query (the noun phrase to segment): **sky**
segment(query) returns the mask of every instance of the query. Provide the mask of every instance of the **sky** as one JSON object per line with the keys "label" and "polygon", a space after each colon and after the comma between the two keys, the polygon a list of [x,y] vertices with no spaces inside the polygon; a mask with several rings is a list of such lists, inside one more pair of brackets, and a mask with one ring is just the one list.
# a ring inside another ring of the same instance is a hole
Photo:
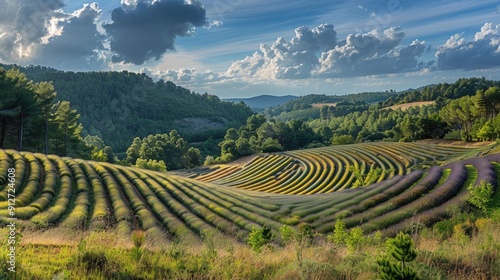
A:
{"label": "sky", "polygon": [[500,0],[468,1],[426,0],[422,1],[396,0],[373,1],[363,0],[340,1],[320,0],[100,0],[94,2],[75,0],[0,0],[0,62],[5,64],[40,65],[74,71],[129,71],[145,73],[155,79],[168,80],[197,92],[215,94],[222,98],[249,97],[263,94],[280,95],[296,95],[317,94],[338,95],[371,91],[402,90],[443,82],[452,82],[461,77],[483,77],[500,80]]}

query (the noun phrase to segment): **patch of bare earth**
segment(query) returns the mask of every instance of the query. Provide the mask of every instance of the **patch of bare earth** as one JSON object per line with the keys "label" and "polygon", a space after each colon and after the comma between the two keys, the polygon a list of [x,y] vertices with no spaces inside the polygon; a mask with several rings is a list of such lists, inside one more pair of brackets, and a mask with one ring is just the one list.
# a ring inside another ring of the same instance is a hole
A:
{"label": "patch of bare earth", "polygon": [[458,146],[469,147],[482,147],[491,145],[495,143],[495,142],[486,141],[474,142],[469,142],[458,140],[435,139],[423,139],[425,140],[420,140],[416,142],[419,143],[427,144],[446,145]]}
{"label": "patch of bare earth", "polygon": [[311,105],[313,106],[311,107],[318,108],[322,108],[324,106],[334,107],[338,104],[336,103],[315,103]]}
{"label": "patch of bare earth", "polygon": [[255,155],[251,155],[243,157],[225,164],[225,165],[234,166],[242,166],[244,165],[256,157],[260,155],[258,154],[253,154]]}
{"label": "patch of bare earth", "polygon": [[395,110],[400,109],[403,111],[409,109],[407,108],[415,107],[419,107],[421,106],[434,104],[434,101],[422,101],[420,102],[414,102],[402,104],[399,104],[384,108],[385,109],[390,109]]}

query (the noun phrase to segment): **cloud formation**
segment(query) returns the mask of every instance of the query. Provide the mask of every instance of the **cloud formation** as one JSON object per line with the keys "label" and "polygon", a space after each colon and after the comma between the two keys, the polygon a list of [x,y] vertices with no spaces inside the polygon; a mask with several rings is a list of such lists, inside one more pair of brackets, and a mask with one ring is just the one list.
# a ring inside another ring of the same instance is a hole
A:
{"label": "cloud formation", "polygon": [[323,53],[319,60],[321,65],[316,73],[319,77],[345,77],[396,73],[420,70],[424,66],[418,60],[426,49],[425,42],[414,40],[409,46],[400,47],[405,35],[398,27],[392,27],[382,31],[376,29],[364,34],[349,34],[346,39],[341,42],[333,49]]}
{"label": "cloud formation", "polygon": [[399,27],[392,27],[385,30],[375,29],[365,34],[349,34],[345,40],[337,41],[337,34],[332,25],[323,24],[311,30],[306,27],[295,28],[295,36],[289,41],[279,37],[271,46],[260,44],[260,50],[249,56],[232,64],[224,75],[232,77],[241,76],[254,78],[271,79],[331,78],[396,73],[421,70],[429,65],[419,61],[426,48],[425,42],[415,40],[408,46],[401,45],[405,35]]}
{"label": "cloud formation", "polygon": [[437,69],[442,70],[461,69],[468,70],[497,67],[500,65],[500,25],[495,25],[491,23],[486,23],[482,26],[481,31],[476,33],[473,40],[468,41],[459,34],[455,34],[448,39],[445,44],[439,46],[435,55],[437,59]]}
{"label": "cloud formation", "polygon": [[193,32],[193,28],[205,25],[207,21],[205,8],[198,0],[157,0],[150,3],[143,1],[122,0],[123,7],[114,9],[112,13],[112,22],[102,25],[110,39],[110,47],[114,54],[112,58],[113,63],[122,62],[140,65],[150,61],[157,61],[168,51],[175,50],[174,42],[177,36],[190,36]]}
{"label": "cloud formation", "polygon": [[333,25],[327,24],[323,24],[311,30],[303,26],[295,29],[295,36],[289,41],[281,37],[276,40],[271,46],[264,44],[260,44],[260,50],[254,53],[254,54],[232,64],[225,74],[230,77],[235,76],[257,77],[279,79],[301,79],[311,77],[311,73],[318,64],[317,53],[333,48],[336,45],[337,35]]}
{"label": "cloud formation", "polygon": [[52,27],[48,30],[53,30],[51,38],[47,38],[45,43],[40,46],[36,57],[33,62],[37,64],[48,65],[65,69],[88,70],[92,70],[101,66],[104,61],[99,57],[99,53],[105,50],[103,45],[104,35],[98,32],[96,24],[102,12],[96,3],[86,4],[80,9],[70,14],[66,14],[64,18],[52,19]]}
{"label": "cloud formation", "polygon": [[28,59],[32,56],[37,44],[41,43],[41,38],[47,35],[47,26],[51,18],[57,16],[64,4],[62,0],[20,0],[16,1],[8,0],[0,0],[0,59],[7,61],[15,60],[20,61],[24,59]]}
{"label": "cloud formation", "polygon": [[166,81],[170,81],[182,83],[184,85],[197,85],[208,84],[222,81],[226,79],[226,77],[224,77],[220,74],[208,70],[204,72],[199,72],[195,69],[191,68],[181,68],[177,70],[171,69],[164,71],[159,71],[155,72],[145,67],[140,70],[140,73],[144,73],[151,77],[155,77],[157,79],[162,79]]}

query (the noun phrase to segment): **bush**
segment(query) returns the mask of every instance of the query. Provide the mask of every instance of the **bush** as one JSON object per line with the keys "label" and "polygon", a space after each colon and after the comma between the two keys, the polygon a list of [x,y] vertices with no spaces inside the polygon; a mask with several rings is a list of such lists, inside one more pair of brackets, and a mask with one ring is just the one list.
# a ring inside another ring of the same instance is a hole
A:
{"label": "bush", "polygon": [[105,254],[103,253],[105,252],[89,251],[85,251],[78,256],[77,260],[78,264],[88,271],[103,271],[107,263],[107,259]]}
{"label": "bush", "polygon": [[215,162],[215,158],[212,156],[208,155],[205,160],[204,162],[204,166],[208,166],[214,164]]}
{"label": "bush", "polygon": [[468,200],[469,203],[474,206],[481,210],[485,213],[487,212],[487,207],[490,202],[492,198],[493,193],[493,188],[492,184],[487,182],[481,181],[479,185],[476,186],[472,185],[469,186],[468,189],[470,193]]}
{"label": "bush", "polygon": [[151,170],[164,172],[167,171],[166,165],[164,161],[162,160],[157,161],[152,159],[148,160],[140,158],[138,158],[135,166],[139,168],[147,169]]}
{"label": "bush", "polygon": [[263,227],[259,229],[254,227],[252,229],[247,240],[247,244],[251,246],[252,250],[253,250],[257,253],[260,253],[262,248],[263,247],[268,244],[273,240],[274,236],[274,235],[271,231],[271,229],[264,225]]}
{"label": "bush", "polygon": [[345,223],[341,220],[337,220],[334,227],[334,231],[333,234],[332,234],[327,237],[328,241],[329,241],[338,245],[344,245],[346,240],[347,239],[349,235],[346,231],[346,227]]}
{"label": "bush", "polygon": [[345,238],[345,242],[350,252],[354,252],[356,251],[366,243],[366,239],[361,228],[359,227],[355,227],[350,231],[349,235]]}
{"label": "bush", "polygon": [[340,135],[342,136],[333,137],[331,141],[332,145],[340,145],[351,144],[355,143],[355,140],[353,136],[349,135]]}

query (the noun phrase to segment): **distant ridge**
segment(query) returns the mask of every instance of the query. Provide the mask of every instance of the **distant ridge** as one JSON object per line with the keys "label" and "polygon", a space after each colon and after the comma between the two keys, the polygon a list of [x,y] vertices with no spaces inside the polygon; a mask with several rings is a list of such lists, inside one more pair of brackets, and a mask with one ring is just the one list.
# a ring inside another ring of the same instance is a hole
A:
{"label": "distant ridge", "polygon": [[253,109],[264,109],[266,108],[284,104],[287,102],[298,98],[298,96],[294,96],[290,95],[283,96],[263,95],[253,97],[249,98],[240,98],[222,99],[226,101],[238,103],[239,102],[243,102]]}

